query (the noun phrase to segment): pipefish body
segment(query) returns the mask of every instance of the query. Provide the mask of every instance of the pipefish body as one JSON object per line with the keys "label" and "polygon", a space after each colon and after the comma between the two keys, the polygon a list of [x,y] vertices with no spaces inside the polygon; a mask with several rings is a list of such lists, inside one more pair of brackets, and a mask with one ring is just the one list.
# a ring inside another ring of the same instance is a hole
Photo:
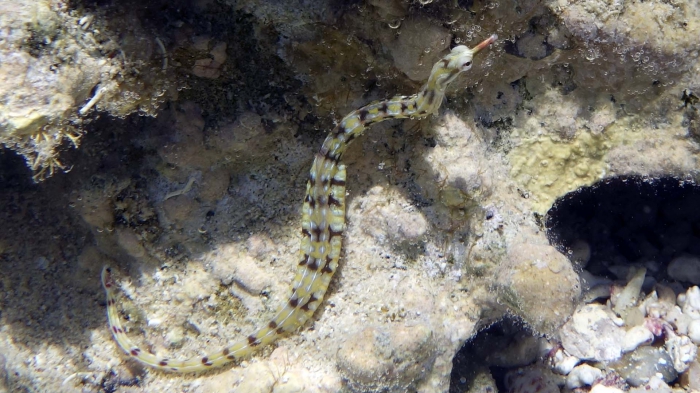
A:
{"label": "pipefish body", "polygon": [[345,227],[346,187],[346,167],[340,160],[352,141],[363,133],[368,126],[388,119],[421,118],[437,112],[443,100],[446,88],[461,73],[470,69],[474,55],[494,42],[498,36],[493,35],[471,49],[463,45],[457,46],[434,65],[428,80],[418,93],[410,96],[396,96],[388,100],[371,103],[346,115],[327,137],[314,159],[307,182],[302,214],[302,238],[296,275],[293,281],[292,293],[288,300],[268,323],[243,339],[201,357],[180,360],[157,356],[142,349],[127,336],[121,324],[117,307],[117,289],[110,267],[103,268],[101,278],[107,299],[107,314],[110,329],[119,346],[134,359],[150,367],[170,372],[193,372],[207,370],[247,357],[255,351],[274,342],[280,337],[297,329],[308,320],[319,306],[338,266],[341,250],[342,235]]}

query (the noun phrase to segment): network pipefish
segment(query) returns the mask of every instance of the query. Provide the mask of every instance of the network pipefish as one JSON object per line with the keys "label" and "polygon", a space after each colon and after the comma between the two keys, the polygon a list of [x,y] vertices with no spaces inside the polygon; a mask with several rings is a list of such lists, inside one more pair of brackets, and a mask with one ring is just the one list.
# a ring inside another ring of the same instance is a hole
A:
{"label": "network pipefish", "polygon": [[471,69],[473,56],[496,40],[497,36],[493,35],[471,49],[460,44],[434,65],[427,82],[418,93],[410,96],[397,96],[390,99],[369,104],[348,114],[327,137],[315,157],[310,171],[303,203],[302,236],[297,272],[293,282],[292,293],[288,301],[266,325],[243,339],[205,356],[182,360],[160,357],[143,350],[128,337],[122,327],[117,310],[117,289],[109,266],[102,270],[102,283],[106,291],[108,322],[113,335],[121,348],[135,359],[149,366],[163,370],[177,372],[189,372],[207,370],[248,356],[256,350],[274,342],[282,335],[293,331],[303,325],[320,305],[338,265],[341,251],[342,235],[345,228],[346,186],[346,167],[340,160],[352,141],[363,133],[368,126],[388,119],[421,118],[437,112],[443,100],[446,88],[460,73]]}

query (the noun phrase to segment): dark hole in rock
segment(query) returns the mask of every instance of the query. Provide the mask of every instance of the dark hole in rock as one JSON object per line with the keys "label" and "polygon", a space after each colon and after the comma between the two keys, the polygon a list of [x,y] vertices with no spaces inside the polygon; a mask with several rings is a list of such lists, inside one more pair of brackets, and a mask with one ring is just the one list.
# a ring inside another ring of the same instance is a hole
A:
{"label": "dark hole in rock", "polygon": [[656,179],[633,177],[621,177],[603,181],[591,187],[582,188],[557,200],[546,216],[546,226],[550,242],[572,258],[579,267],[595,275],[616,279],[624,279],[625,267],[631,265],[647,268],[647,276],[652,276],[658,281],[679,281],[685,285],[699,285],[700,274],[697,270],[700,265],[700,187],[693,183],[669,177]]}
{"label": "dark hole in rock", "polygon": [[14,191],[19,190],[33,186],[31,180],[31,172],[22,157],[14,152],[6,148],[0,148],[0,187],[5,191]]}
{"label": "dark hole in rock", "polygon": [[[524,351],[517,351],[517,347],[522,348],[524,340],[536,340],[535,336],[515,318],[507,317],[482,330],[466,342],[453,359],[453,366],[450,381],[449,393],[460,393],[472,391],[485,392],[506,392],[505,378],[506,374],[512,367],[504,367],[506,362],[512,361],[521,366],[534,362],[538,354],[534,347]],[[517,352],[521,354],[525,353],[525,357],[507,359],[511,354]]]}

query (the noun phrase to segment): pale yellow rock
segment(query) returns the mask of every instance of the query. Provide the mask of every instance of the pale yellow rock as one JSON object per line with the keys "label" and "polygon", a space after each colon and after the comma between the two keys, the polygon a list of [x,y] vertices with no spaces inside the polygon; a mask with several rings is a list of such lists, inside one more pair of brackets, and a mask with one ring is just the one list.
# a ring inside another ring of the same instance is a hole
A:
{"label": "pale yellow rock", "polygon": [[202,206],[189,194],[180,195],[170,198],[163,202],[162,206],[167,220],[171,223],[178,227],[192,230],[201,226],[204,220],[204,215],[198,213]]}
{"label": "pale yellow rock", "polygon": [[267,393],[271,392],[273,387],[278,379],[267,362],[257,362],[250,365],[245,371],[240,381],[231,391],[235,393]]}
{"label": "pale yellow rock", "polygon": [[578,276],[572,267],[570,261],[553,247],[548,245],[526,244],[521,243],[510,246],[506,264],[509,270],[502,274],[499,282],[503,287],[503,295],[513,312],[520,316],[534,331],[543,334],[552,334],[558,328],[566,322],[573,312],[580,295],[580,285]]}
{"label": "pale yellow rock", "polygon": [[138,237],[131,229],[127,228],[119,228],[116,230],[117,240],[118,243],[127,254],[134,258],[143,258],[146,254],[145,248]]}
{"label": "pale yellow rock", "polygon": [[389,191],[389,199],[387,199],[386,191],[380,186],[375,186],[368,192],[368,196],[363,203],[365,211],[368,213],[367,224],[364,229],[370,235],[376,238],[379,242],[411,240],[416,240],[423,236],[427,230],[427,222],[421,213],[402,195]]}
{"label": "pale yellow rock", "polygon": [[582,186],[590,185],[603,178],[609,165],[602,159],[610,146],[607,135],[593,133],[584,131],[574,132],[574,136],[568,141],[552,135],[543,135],[527,139],[509,153],[509,158],[512,166],[511,176],[528,190],[534,202],[533,209],[539,213],[544,214],[552,205],[557,198]]}
{"label": "pale yellow rock", "polygon": [[215,276],[205,270],[200,263],[195,261],[187,264],[186,276],[182,278],[182,289],[179,297],[192,303],[209,297],[215,290],[218,284],[218,281]]}
{"label": "pale yellow rock", "polygon": [[103,230],[113,227],[115,214],[113,205],[110,199],[107,195],[103,195],[98,192],[86,190],[79,195],[75,197],[73,203],[84,221],[91,226],[99,230]]}
{"label": "pale yellow rock", "polygon": [[[269,269],[265,269],[264,264],[246,254],[241,252],[239,247],[232,245],[222,245],[218,249],[211,252],[205,257],[205,262],[215,277],[226,285],[230,285],[234,281],[246,291],[252,294],[258,295],[261,292],[275,283],[275,276]],[[233,259],[236,263],[230,263]]]}
{"label": "pale yellow rock", "polygon": [[431,329],[423,326],[395,326],[369,327],[347,339],[341,346],[337,356],[341,374],[347,378],[350,389],[355,392],[371,391],[380,390],[386,392],[403,392],[408,389],[431,368],[434,360],[434,352]]}

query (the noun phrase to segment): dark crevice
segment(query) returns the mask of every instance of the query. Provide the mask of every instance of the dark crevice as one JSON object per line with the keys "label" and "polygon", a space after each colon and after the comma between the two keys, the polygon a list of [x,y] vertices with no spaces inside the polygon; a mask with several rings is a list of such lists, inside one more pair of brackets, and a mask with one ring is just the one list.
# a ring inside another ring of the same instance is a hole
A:
{"label": "dark crevice", "polygon": [[591,187],[582,188],[559,199],[548,213],[546,219],[547,232],[551,243],[566,255],[576,242],[584,242],[591,248],[590,261],[584,268],[594,275],[614,278],[610,267],[628,264],[637,264],[656,268],[655,276],[657,280],[667,279],[665,268],[672,259],[684,255],[700,256],[700,188],[693,183],[671,178],[651,179],[636,177],[620,177],[603,181]]}
{"label": "dark crevice", "polygon": [[[524,337],[533,335],[518,319],[511,317],[507,317],[502,320],[484,329],[465,343],[453,359],[453,367],[450,379],[450,393],[459,393],[473,391],[494,393],[507,391],[504,381],[508,368],[493,366],[499,362],[493,359],[501,351],[506,351]],[[484,382],[484,375],[490,375],[495,382],[496,390]]]}

